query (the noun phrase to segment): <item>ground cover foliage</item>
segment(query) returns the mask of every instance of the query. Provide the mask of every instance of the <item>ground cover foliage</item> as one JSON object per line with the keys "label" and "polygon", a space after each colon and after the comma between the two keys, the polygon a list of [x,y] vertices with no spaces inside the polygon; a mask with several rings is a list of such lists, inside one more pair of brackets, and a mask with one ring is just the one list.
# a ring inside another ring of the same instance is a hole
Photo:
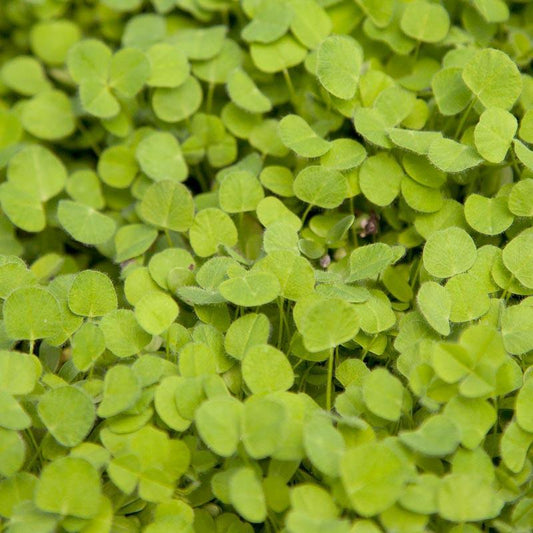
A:
{"label": "ground cover foliage", "polygon": [[475,0],[145,0],[5,0],[0,3],[0,299],[0,529],[11,533],[82,532],[314,533],[527,532],[533,529],[532,459],[533,411],[533,80],[531,76],[533,5],[529,1]]}

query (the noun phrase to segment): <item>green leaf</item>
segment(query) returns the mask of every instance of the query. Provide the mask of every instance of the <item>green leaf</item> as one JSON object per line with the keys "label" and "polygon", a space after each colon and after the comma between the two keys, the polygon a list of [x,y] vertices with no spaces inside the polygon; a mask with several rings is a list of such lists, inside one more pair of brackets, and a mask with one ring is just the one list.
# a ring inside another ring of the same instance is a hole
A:
{"label": "green leaf", "polygon": [[42,371],[40,362],[34,356],[14,351],[0,350],[0,389],[12,395],[24,395],[29,394],[33,391]]}
{"label": "green leaf", "polygon": [[385,369],[381,368],[377,368],[367,375],[364,379],[362,389],[363,399],[367,408],[374,414],[386,420],[392,421],[396,421],[400,418],[404,392],[402,384],[397,378],[393,376]]}
{"label": "green leaf", "polygon": [[349,282],[359,281],[370,278],[375,278],[380,275],[383,271],[395,261],[394,253],[391,247],[383,243],[377,243],[355,248],[350,255],[350,273],[346,281]]}
{"label": "green leaf", "polygon": [[183,156],[179,142],[172,134],[164,132],[157,132],[144,137],[142,141],[138,144],[135,154],[141,168],[149,177],[155,181],[169,180],[180,182],[185,180],[188,175],[188,169]]}
{"label": "green leaf", "polygon": [[438,494],[438,511],[440,516],[448,520],[457,522],[478,521],[497,517],[503,505],[503,501],[481,475],[457,474],[449,474],[443,479]]}
{"label": "green leaf", "polygon": [[319,157],[325,154],[330,148],[330,143],[318,136],[305,120],[297,115],[291,114],[284,117],[279,123],[279,132],[280,138],[284,145],[291,149],[298,155],[303,157],[312,158]]}
{"label": "green leaf", "polygon": [[44,147],[37,145],[30,145],[20,151],[10,159],[7,172],[8,181],[19,190],[35,197],[37,201],[45,202],[51,198],[59,194],[64,188],[67,176],[66,170],[60,159]]}
{"label": "green leaf", "polygon": [[17,56],[4,63],[0,72],[0,76],[2,81],[8,88],[25,96],[32,96],[50,88],[50,85],[41,64],[34,58],[30,56]]}
{"label": "green leaf", "polygon": [[464,82],[462,76],[462,69],[457,67],[447,67],[436,72],[431,81],[431,87],[438,107],[441,114],[447,116],[452,116],[458,114],[466,108],[471,100],[472,96],[471,92]]}
{"label": "green leaf", "polygon": [[380,206],[387,206],[396,198],[400,191],[400,185],[404,174],[400,166],[392,155],[382,152],[365,160],[360,168],[359,179],[361,190],[367,199],[373,203]]}
{"label": "green leaf", "polygon": [[533,179],[529,178],[526,178],[514,184],[508,197],[508,206],[510,211],[516,216],[533,217],[533,205],[529,200],[533,194]]}
{"label": "green leaf", "polygon": [[349,170],[360,166],[365,159],[367,155],[365,148],[360,144],[352,139],[346,138],[341,138],[333,140],[329,144],[330,148],[328,152],[321,157],[321,164],[329,168],[336,170]]}
{"label": "green leaf", "polygon": [[291,365],[286,356],[282,352],[271,346],[264,344],[256,344],[249,348],[246,353],[242,362],[242,373],[245,383],[254,394],[288,390],[292,387],[294,380],[294,375]]}
{"label": "green leaf", "polygon": [[451,297],[446,288],[432,281],[426,281],[421,285],[417,295],[417,302],[421,312],[431,327],[441,335],[446,336],[450,335],[450,326],[449,322],[452,304]]}
{"label": "green leaf", "polygon": [[444,172],[455,173],[461,172],[475,167],[482,163],[482,159],[473,147],[462,144],[451,139],[441,137],[434,140],[429,147],[428,156],[431,163]]}
{"label": "green leaf", "polygon": [[317,77],[324,88],[335,97],[347,100],[351,99],[355,94],[358,86],[360,71],[363,61],[363,53],[361,48],[357,42],[349,36],[341,35],[327,37],[320,45],[317,51]]}
{"label": "green leaf", "polygon": [[150,47],[146,54],[150,64],[150,74],[146,82],[150,87],[156,87],[171,88],[178,87],[184,83],[189,75],[190,69],[186,54],[178,46],[165,43],[157,43]]}
{"label": "green leaf", "polygon": [[166,331],[178,316],[179,310],[178,306],[174,300],[166,294],[159,291],[152,291],[141,298],[135,305],[135,316],[139,324],[144,330],[153,335],[159,335]]}
{"label": "green leaf", "polygon": [[254,43],[250,46],[250,53],[253,61],[259,70],[268,73],[280,72],[299,64],[304,60],[307,54],[307,50],[289,35],[285,35],[276,41],[268,44]]}
{"label": "green leaf", "polygon": [[448,13],[444,7],[439,4],[430,3],[424,0],[415,0],[407,5],[401,18],[401,28],[404,33],[416,40],[429,43],[436,43],[443,40],[448,33],[450,26],[450,21]]}
{"label": "green leaf", "polygon": [[188,188],[181,184],[170,181],[161,181],[151,185],[145,192],[139,207],[139,213],[145,221],[159,228],[182,232],[186,231],[192,226],[194,218],[194,205],[192,196]]}
{"label": "green leaf", "polygon": [[466,271],[473,265],[476,257],[476,247],[474,242],[470,236],[463,230],[457,227],[451,227],[435,232],[428,238],[423,251],[423,264],[427,271],[432,275],[439,278],[447,278]]}
{"label": "green leaf", "polygon": [[305,347],[312,352],[318,352],[338,345],[353,339],[359,330],[360,318],[353,305],[339,298],[332,298],[312,296],[298,300],[294,309],[294,319],[298,329],[303,337]]}
{"label": "green leaf", "polygon": [[102,418],[108,418],[116,415],[132,407],[139,398],[141,393],[141,389],[139,381],[135,373],[130,367],[123,365],[117,365],[110,368],[107,372],[105,376],[103,391],[103,397],[97,411],[98,416]]}
{"label": "green leaf", "polygon": [[225,213],[219,209],[215,208],[207,208],[197,213],[189,233],[191,245],[195,253],[201,257],[208,257],[216,253],[220,245],[232,247],[237,243],[237,230],[231,218]]}
{"label": "green leaf", "polygon": [[44,467],[35,492],[35,503],[39,509],[46,512],[59,514],[63,516],[71,516],[85,519],[94,517],[98,512],[102,495],[99,475],[96,469],[89,463],[83,459],[71,457],[64,457],[56,460]]}
{"label": "green leaf", "polygon": [[76,314],[89,317],[95,317],[102,316],[116,309],[117,305],[117,296],[112,282],[107,275],[97,271],[87,270],[78,274],[75,278],[68,293],[68,304],[71,311]]}
{"label": "green leaf", "polygon": [[533,251],[533,228],[527,228],[511,240],[504,248],[502,254],[503,263],[518,281],[529,288],[533,288],[533,263],[531,259],[531,254]]}
{"label": "green leaf", "polygon": [[504,160],[516,132],[518,124],[516,119],[510,112],[497,108],[487,108],[481,115],[478,123],[475,128],[474,135],[475,143],[477,151],[488,161],[492,163],[500,163]]}
{"label": "green leaf", "polygon": [[43,206],[34,193],[28,193],[19,189],[14,184],[7,182],[0,184],[0,200],[2,209],[11,222],[16,226],[28,232],[40,232],[46,227],[46,221]]}
{"label": "green leaf", "polygon": [[105,339],[102,331],[97,325],[87,322],[79,328],[71,339],[72,353],[72,360],[77,369],[81,371],[86,371],[91,368],[97,359],[101,356],[105,349]]}
{"label": "green leaf", "polygon": [[142,88],[146,82],[150,74],[150,62],[144,53],[134,48],[123,48],[113,55],[110,66],[109,75],[109,81],[110,87],[117,91],[120,95],[129,98],[134,97]]}
{"label": "green leaf", "polygon": [[37,410],[40,418],[48,430],[57,441],[64,446],[71,447],[77,446],[86,438],[93,426],[95,419],[95,409],[92,400],[86,393],[75,387],[65,386],[48,391],[40,398]]}
{"label": "green leaf", "polygon": [[203,402],[201,406],[197,409],[195,416],[195,422],[200,436],[205,443],[210,448],[217,454],[224,457],[229,457],[235,453],[241,436],[241,430],[242,404],[232,397],[216,397]]}
{"label": "green leaf", "polygon": [[513,222],[514,218],[507,205],[507,198],[503,197],[489,198],[476,194],[472,194],[466,200],[464,206],[464,211],[465,217],[469,225],[475,230],[486,235],[497,235],[505,231]]}
{"label": "green leaf", "polygon": [[58,332],[62,319],[58,301],[47,289],[39,287],[21,287],[11,292],[5,301],[3,307],[4,325],[8,337],[14,339],[24,339],[32,341],[41,338],[53,336]]}
{"label": "green leaf", "polygon": [[382,442],[369,442],[348,449],[341,460],[341,474],[342,482],[352,508],[359,514],[366,517],[375,515],[385,510],[395,503],[401,495],[404,484],[407,478],[405,468],[401,460],[392,449]]}
{"label": "green leaf", "polygon": [[511,109],[521,93],[522,87],[521,75],[515,63],[502,51],[490,48],[478,51],[466,65],[463,71],[463,80],[473,93],[486,108],[495,107],[507,110]]}
{"label": "green leaf", "polygon": [[227,353],[241,361],[250,347],[257,345],[267,343],[270,331],[270,324],[267,317],[263,314],[259,313],[249,313],[239,318],[232,323],[226,333],[224,340],[224,346]]}
{"label": "green leaf", "polygon": [[24,442],[20,435],[15,431],[0,428],[0,474],[4,477],[9,478],[18,472],[23,466],[25,458],[26,450]]}
{"label": "green leaf", "polygon": [[200,107],[203,97],[202,89],[200,84],[195,77],[190,76],[179,87],[173,88],[159,88],[154,91],[152,98],[152,106],[157,117],[162,120],[169,123],[178,122],[186,119],[193,115]]}
{"label": "green leaf", "polygon": [[135,318],[133,311],[121,309],[112,311],[104,316],[100,323],[100,327],[103,331],[107,348],[118,357],[122,358],[129,357],[138,353],[150,342],[151,336],[142,329],[138,324]]}
{"label": "green leaf", "polygon": [[264,192],[258,179],[250,172],[243,170],[229,173],[223,180],[219,189],[218,195],[220,207],[227,213],[240,213],[250,211],[254,211],[259,203],[264,197]]}
{"label": "green leaf", "polygon": [[504,308],[501,314],[501,327],[504,345],[508,352],[515,355],[521,355],[533,350],[533,307],[523,305],[516,305]]}
{"label": "green leaf", "polygon": [[124,189],[130,186],[134,179],[138,171],[138,167],[132,150],[125,146],[121,145],[117,145],[106,149],[101,155],[99,159],[97,168],[98,174],[104,183],[112,187],[119,189]]}
{"label": "green leaf", "polygon": [[232,101],[240,108],[251,113],[264,113],[268,112],[272,109],[272,105],[268,97],[263,94],[251,78],[243,69],[239,68],[232,71],[228,78],[227,85],[228,93]]}
{"label": "green leaf", "polygon": [[262,486],[254,471],[251,467],[241,467],[232,474],[229,483],[229,489],[230,501],[241,516],[248,521],[254,523],[259,523],[265,521],[267,514],[267,509]]}
{"label": "green leaf", "polygon": [[338,171],[315,165],[305,167],[296,177],[293,186],[296,197],[309,204],[325,208],[333,208],[339,206],[348,195],[346,177]]}
{"label": "green leaf", "polygon": [[75,44],[70,48],[67,58],[67,64],[69,72],[74,81],[80,83],[86,80],[99,80],[103,82],[107,80],[111,58],[111,50],[102,42],[95,39],[86,39]]}
{"label": "green leaf", "polygon": [[413,450],[426,456],[445,456],[454,452],[459,444],[461,439],[461,432],[452,419],[442,415],[435,415],[428,418],[414,431],[404,432],[399,435],[400,441]]}
{"label": "green leaf", "polygon": [[104,243],[110,240],[113,236],[116,230],[116,223],[112,218],[97,211],[92,207],[87,206],[80,203],[68,200],[61,200],[58,205],[57,217],[64,229],[77,241],[90,245],[95,245]]}
{"label": "green leaf", "polygon": [[116,233],[114,239],[116,254],[116,262],[123,262],[143,254],[152,246],[158,235],[157,230],[142,224],[130,224],[121,227]]}
{"label": "green leaf", "polygon": [[64,92],[58,90],[42,91],[25,104],[22,110],[21,119],[22,124],[25,130],[32,135],[40,139],[51,141],[62,139],[71,135],[75,129],[75,121],[71,103],[67,96]]}

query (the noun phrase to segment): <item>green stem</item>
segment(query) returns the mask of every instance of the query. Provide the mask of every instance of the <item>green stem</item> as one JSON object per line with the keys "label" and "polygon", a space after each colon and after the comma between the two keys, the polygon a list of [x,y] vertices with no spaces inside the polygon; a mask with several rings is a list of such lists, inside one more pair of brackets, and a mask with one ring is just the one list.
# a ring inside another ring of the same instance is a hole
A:
{"label": "green stem", "polygon": [[168,229],[166,228],[165,227],[164,232],[167,240],[168,246],[172,248],[173,247],[173,243]]}
{"label": "green stem", "polygon": [[209,83],[208,87],[206,103],[206,110],[208,114],[211,113],[213,100],[215,86],[213,83]]}
{"label": "green stem", "polygon": [[455,139],[458,139],[469,116],[471,111],[474,106],[476,100],[477,99],[473,98],[466,109],[461,118],[459,122],[456,130],[454,136]]}
{"label": "green stem", "polygon": [[301,218],[302,222],[302,227],[305,223],[305,221],[307,217],[313,206],[312,204],[309,204],[303,213],[303,214]]}
{"label": "green stem", "polygon": [[326,402],[326,410],[330,413],[332,406],[333,380],[334,354],[334,350],[332,347],[328,360],[328,375],[327,379]]}
{"label": "green stem", "polygon": [[295,101],[296,97],[295,89],[293,84],[289,73],[287,69],[283,69],[282,73],[283,73],[284,78],[290,94],[291,101]]}
{"label": "green stem", "polygon": [[33,339],[31,339],[29,345],[29,354],[32,355],[34,354],[35,342],[35,340]]}
{"label": "green stem", "polygon": [[278,297],[277,301],[278,305],[279,316],[278,329],[278,336],[277,349],[281,349],[283,338],[283,324],[284,326],[283,315],[284,312],[283,307],[283,301],[281,297]]}

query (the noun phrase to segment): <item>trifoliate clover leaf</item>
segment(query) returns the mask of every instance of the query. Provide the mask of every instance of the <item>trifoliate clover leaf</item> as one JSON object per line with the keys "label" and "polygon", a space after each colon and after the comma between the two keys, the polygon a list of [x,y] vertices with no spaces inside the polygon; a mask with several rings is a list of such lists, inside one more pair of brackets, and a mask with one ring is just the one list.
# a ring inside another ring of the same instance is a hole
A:
{"label": "trifoliate clover leaf", "polygon": [[514,104],[522,91],[522,82],[520,73],[515,63],[504,52],[490,48],[478,51],[466,65],[463,71],[463,80],[473,93],[486,108],[495,107],[509,110]]}
{"label": "trifoliate clover leaf", "polygon": [[137,49],[133,48],[122,48],[112,57],[109,72],[109,84],[112,89],[116,90],[119,95],[128,98],[134,97],[142,88],[146,82],[150,74],[150,62],[144,53]]}
{"label": "trifoliate clover leaf", "polygon": [[156,132],[144,138],[138,145],[135,154],[141,168],[153,181],[171,180],[179,182],[186,180],[188,174],[188,170],[178,141],[172,134],[164,132]]}
{"label": "trifoliate clover leaf", "polygon": [[64,446],[73,447],[81,443],[89,433],[94,423],[95,417],[95,408],[91,399],[84,391],[72,386],[64,386],[48,391],[40,398],[37,409],[40,419],[58,442]]}
{"label": "trifoliate clover leaf", "polygon": [[311,165],[303,169],[296,177],[293,186],[296,197],[309,204],[325,208],[333,208],[339,206],[348,195],[346,177],[338,171],[315,165]]}
{"label": "trifoliate clover leaf", "polygon": [[317,51],[317,77],[324,88],[334,96],[345,100],[349,100],[354,96],[358,86],[360,71],[363,60],[363,53],[361,47],[355,40],[348,36],[335,35],[327,38],[320,45]]}
{"label": "trifoliate clover leaf", "polygon": [[434,276],[440,278],[447,278],[466,271],[473,265],[476,255],[476,247],[474,242],[470,236],[462,229],[455,227],[450,227],[434,233],[428,238],[423,250],[423,260],[424,266],[429,273]]}
{"label": "trifoliate clover leaf", "polygon": [[291,149],[299,156],[310,158],[319,157],[325,154],[330,148],[329,142],[321,138],[317,134],[304,119],[297,115],[286,115],[279,123],[279,136],[284,145]]}
{"label": "trifoliate clover leaf", "polygon": [[74,279],[68,293],[68,303],[70,310],[76,314],[89,317],[95,317],[102,316],[116,309],[117,305],[117,296],[112,282],[108,276],[103,273],[92,270],[85,270],[77,275]]}
{"label": "trifoliate clover leaf", "polygon": [[112,218],[97,211],[92,207],[86,206],[81,203],[68,200],[61,200],[58,205],[57,217],[60,223],[63,227],[75,240],[88,245],[96,245],[104,243],[112,238],[116,230],[116,223]]}
{"label": "trifoliate clover leaf", "polygon": [[290,363],[284,353],[269,345],[263,344],[256,344],[248,349],[242,362],[242,372],[244,381],[253,394],[268,393],[278,391],[286,391],[292,387],[294,380],[294,374]]}
{"label": "trifoliate clover leaf", "polygon": [[436,43],[443,40],[448,33],[450,26],[450,19],[448,13],[444,7],[438,4],[431,3],[424,0],[416,0],[407,5],[403,13],[401,20],[401,28],[404,33],[416,40],[431,43]]}
{"label": "trifoliate clover leaf", "polygon": [[492,163],[499,163],[504,160],[515,134],[517,130],[517,120],[513,115],[504,109],[496,108],[488,108],[482,114],[474,132],[474,138],[477,151],[488,161]]}

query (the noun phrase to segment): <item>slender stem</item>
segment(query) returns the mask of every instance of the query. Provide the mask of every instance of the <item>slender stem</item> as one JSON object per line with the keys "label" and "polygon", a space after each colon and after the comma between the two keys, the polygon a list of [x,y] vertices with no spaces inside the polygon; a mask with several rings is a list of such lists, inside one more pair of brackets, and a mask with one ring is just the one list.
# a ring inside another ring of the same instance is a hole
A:
{"label": "slender stem", "polygon": [[332,407],[333,377],[334,350],[332,347],[328,360],[328,375],[327,379],[326,402],[326,409],[329,413]]}
{"label": "slender stem", "polygon": [[284,323],[283,318],[283,302],[281,298],[282,297],[278,297],[277,303],[278,303],[279,316],[278,329],[278,340],[277,345],[278,349],[282,349],[281,348],[283,337],[283,327]]}
{"label": "slender stem", "polygon": [[468,106],[462,116],[459,122],[456,130],[454,136],[455,139],[458,139],[469,116],[471,111],[474,106],[476,100],[474,97],[470,102]]}
{"label": "slender stem", "polygon": [[302,226],[303,226],[307,217],[313,206],[312,204],[309,204],[305,210],[301,218],[302,222]]}
{"label": "slender stem", "polygon": [[287,69],[284,69],[282,72],[289,91],[291,100],[293,101],[296,99],[296,95],[293,83],[292,82],[290,75]]}
{"label": "slender stem", "polygon": [[208,86],[207,96],[206,103],[206,109],[208,114],[211,113],[213,100],[215,86],[211,81]]}
{"label": "slender stem", "polygon": [[29,345],[29,354],[34,354],[35,342],[35,340],[33,339],[31,339]]}
{"label": "slender stem", "polygon": [[165,227],[164,231],[169,247],[173,247],[173,243],[169,230],[166,228]]}

